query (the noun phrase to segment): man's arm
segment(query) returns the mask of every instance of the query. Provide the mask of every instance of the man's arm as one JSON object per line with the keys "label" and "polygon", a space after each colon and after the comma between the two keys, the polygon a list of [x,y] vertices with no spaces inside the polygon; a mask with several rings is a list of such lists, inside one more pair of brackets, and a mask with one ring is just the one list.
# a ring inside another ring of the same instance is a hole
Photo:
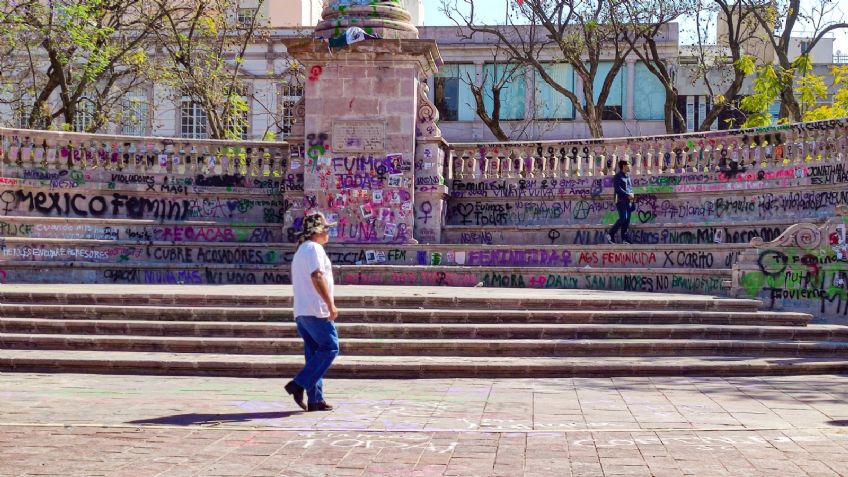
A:
{"label": "man's arm", "polygon": [[311,273],[311,280],[320,297],[324,300],[328,307],[330,312],[330,321],[335,321],[338,316],[338,311],[334,304],[333,298],[331,295],[323,274],[319,269]]}
{"label": "man's arm", "polygon": [[623,176],[616,175],[614,179],[614,183],[615,199],[617,202],[622,198],[629,196],[629,194],[627,190],[625,181]]}

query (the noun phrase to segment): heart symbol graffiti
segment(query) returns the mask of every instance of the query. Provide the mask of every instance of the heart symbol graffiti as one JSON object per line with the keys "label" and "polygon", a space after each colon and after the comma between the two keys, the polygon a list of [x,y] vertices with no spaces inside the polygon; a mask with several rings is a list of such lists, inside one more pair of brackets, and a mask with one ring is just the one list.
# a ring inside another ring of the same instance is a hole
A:
{"label": "heart symbol graffiti", "polygon": [[640,222],[640,223],[644,224],[648,223],[653,222],[655,221],[657,217],[653,212],[649,211],[639,211],[638,214],[638,218]]}

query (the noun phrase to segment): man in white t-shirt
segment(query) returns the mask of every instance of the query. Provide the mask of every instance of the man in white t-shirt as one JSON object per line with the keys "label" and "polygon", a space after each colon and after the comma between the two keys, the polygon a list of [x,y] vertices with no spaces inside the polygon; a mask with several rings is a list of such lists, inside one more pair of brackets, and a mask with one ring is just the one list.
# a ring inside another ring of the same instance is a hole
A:
{"label": "man in white t-shirt", "polygon": [[[303,338],[306,361],[304,368],[284,388],[302,409],[310,411],[329,411],[334,408],[323,400],[323,377],[339,352],[338,334],[334,322],[339,315],[333,299],[334,282],[331,263],[324,249],[324,245],[329,241],[329,229],[336,225],[327,222],[323,214],[317,213],[305,217],[298,247],[292,262],[292,273],[294,312],[298,333]],[[305,391],[308,396],[308,407],[303,400]]]}

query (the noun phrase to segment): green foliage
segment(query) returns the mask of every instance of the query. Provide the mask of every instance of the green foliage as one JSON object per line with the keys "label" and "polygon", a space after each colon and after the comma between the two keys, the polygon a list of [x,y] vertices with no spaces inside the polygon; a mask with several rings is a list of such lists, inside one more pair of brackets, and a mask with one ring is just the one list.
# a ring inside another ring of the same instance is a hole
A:
{"label": "green foliage", "polygon": [[[836,91],[833,96],[831,105],[825,105],[813,108],[806,112],[804,116],[804,120],[809,121],[813,121],[833,119],[848,116],[848,66],[832,66],[830,72],[833,79],[831,85]],[[818,87],[824,86],[824,93],[820,97],[827,95],[827,87],[822,77]]]}
{"label": "green foliage", "polygon": [[[51,122],[58,119],[63,128],[70,128],[79,109],[85,104],[93,108],[89,130],[97,129],[109,120],[125,92],[141,82],[140,78],[148,64],[147,51],[156,13],[156,4],[143,0],[56,0],[49,2],[38,0],[24,0],[15,2],[0,2],[0,66],[7,81],[18,82],[19,88],[10,95],[21,103],[12,107],[27,119],[30,127],[49,127]],[[59,98],[58,103],[54,101],[33,105],[22,100],[22,90],[31,98]]]}
{"label": "green foliage", "polygon": [[753,83],[753,94],[749,95],[742,99],[740,106],[747,114],[746,120],[741,127],[761,127],[771,125],[772,119],[769,108],[780,96],[785,84],[785,74],[771,62],[756,69],[756,77]]}
{"label": "green foliage", "polygon": [[[753,70],[753,59],[740,60],[736,62],[735,67],[747,75],[755,74],[751,94],[742,99],[740,106],[748,116],[741,127],[761,127],[771,125],[772,117],[769,111],[770,107],[779,100],[783,91],[792,85],[798,102],[804,112],[812,112],[820,99],[827,97],[828,88],[824,78],[813,73],[813,63],[809,54],[800,56],[793,61],[790,68],[784,69],[777,65],[769,63]],[[819,107],[814,117],[819,117],[828,113]]]}
{"label": "green foliage", "polygon": [[734,67],[748,76],[753,75],[756,69],[755,58],[750,55],[743,55],[734,63]]}

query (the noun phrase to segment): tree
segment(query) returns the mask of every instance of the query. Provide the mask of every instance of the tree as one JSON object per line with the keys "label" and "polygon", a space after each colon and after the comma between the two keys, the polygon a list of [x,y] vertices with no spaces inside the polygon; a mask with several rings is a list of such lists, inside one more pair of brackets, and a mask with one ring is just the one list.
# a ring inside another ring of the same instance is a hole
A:
{"label": "tree", "polygon": [[[156,31],[157,42],[164,52],[164,57],[158,59],[158,66],[154,79],[172,88],[174,104],[180,105],[185,101],[194,106],[199,106],[205,116],[208,137],[216,139],[240,139],[246,133],[247,117],[252,96],[244,80],[243,69],[245,53],[252,42],[261,41],[266,32],[261,28],[259,12],[265,0],[259,0],[252,11],[235,18],[239,5],[238,0],[210,0],[185,3],[166,12],[163,19],[163,28]],[[163,9],[171,0],[155,0]]]}
{"label": "tree", "polygon": [[[784,91],[792,84],[794,98],[803,121],[813,121],[838,118],[845,116],[848,97],[848,66],[832,66],[830,72],[833,79],[829,87],[825,78],[813,72],[812,60],[809,55],[801,55],[793,61],[789,69],[784,69],[772,63],[768,63],[757,70],[752,94],[743,99],[742,108],[749,114],[743,127],[760,127],[770,125],[772,121],[772,116],[769,110],[771,105],[781,98]],[[832,105],[817,106],[820,100],[827,98],[830,88],[836,89]],[[789,122],[788,118],[780,118],[779,122]]]}
{"label": "tree", "polygon": [[[510,2],[504,25],[481,25],[479,19],[479,8],[489,8],[492,1],[470,0],[442,0],[442,11],[460,27],[460,36],[469,40],[476,35],[486,35],[494,39],[507,55],[507,61],[528,67],[553,89],[570,100],[577,112],[585,122],[592,137],[603,137],[602,120],[612,113],[606,104],[617,76],[620,72],[631,47],[616,28],[611,18],[614,13],[613,2],[602,0],[525,0],[521,2]],[[557,81],[549,72],[547,64],[568,63],[582,82],[582,98],[574,91]],[[595,88],[595,77],[604,78],[599,88]],[[606,74],[602,74],[602,63],[610,64]]]}
{"label": "tree", "polygon": [[676,78],[672,68],[674,67],[658,46],[657,40],[666,30],[669,24],[685,13],[692,10],[694,0],[637,0],[629,1],[625,0],[618,4],[618,10],[621,14],[612,16],[613,22],[617,23],[634,52],[647,68],[661,83],[665,92],[664,117],[666,133],[673,134],[679,132],[675,126],[677,124],[685,124],[685,119],[677,107],[678,94],[675,82]]}
{"label": "tree", "polygon": [[[803,71],[791,55],[792,40],[797,28],[804,28],[808,31],[804,35],[807,40],[807,51],[813,50],[820,41],[832,32],[848,28],[848,23],[845,19],[838,2],[830,0],[746,0],[746,4],[766,31],[775,32],[769,39],[776,58],[776,75],[781,78],[793,77],[797,74],[807,75],[810,71]],[[780,94],[781,105],[780,118],[792,122],[802,121],[804,114],[801,103],[795,93],[796,83],[788,80],[783,82]]]}
{"label": "tree", "polygon": [[[498,48],[493,52],[494,68],[492,72],[485,71],[480,85],[468,75],[463,79],[470,87],[474,101],[475,110],[477,115],[489,129],[498,141],[510,141],[510,136],[504,131],[501,121],[501,115],[503,104],[501,100],[501,93],[506,86],[515,81],[524,81],[524,67],[518,63],[500,62]],[[486,107],[486,99],[488,95],[492,104],[491,115]]]}
{"label": "tree", "polygon": [[151,48],[150,39],[162,16],[162,9],[143,0],[30,0],[22,2],[0,2],[0,50],[4,54],[3,75],[7,88],[5,101],[12,104],[24,120],[24,127],[48,127],[56,120],[61,120],[62,128],[71,129],[76,124],[77,128],[92,131],[99,129],[110,120],[126,93],[144,82],[144,73],[148,66],[148,52]]}
{"label": "tree", "polygon": [[[696,43],[689,47],[694,56],[694,67],[690,72],[690,81],[703,84],[712,100],[704,118],[702,118],[697,130],[704,131],[709,130],[724,113],[738,110],[737,98],[741,95],[746,79],[756,67],[757,58],[751,52],[762,51],[766,46],[767,40],[758,35],[759,24],[753,10],[746,5],[747,0],[697,0],[694,5],[694,18]],[[715,45],[708,40],[713,29],[719,30]]]}

